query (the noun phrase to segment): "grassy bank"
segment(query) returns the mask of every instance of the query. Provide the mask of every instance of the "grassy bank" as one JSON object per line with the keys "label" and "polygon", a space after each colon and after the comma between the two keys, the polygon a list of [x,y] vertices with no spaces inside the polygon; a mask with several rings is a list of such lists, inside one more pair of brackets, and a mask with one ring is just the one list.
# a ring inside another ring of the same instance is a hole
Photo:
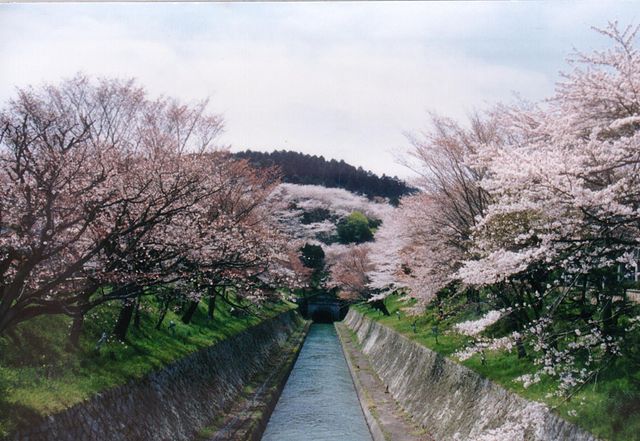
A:
{"label": "grassy bank", "polygon": [[[529,399],[544,403],[568,420],[577,424],[600,438],[615,441],[636,441],[640,439],[640,372],[631,360],[621,358],[611,365],[598,376],[597,380],[578,391],[569,399],[560,398],[553,394],[557,385],[548,379],[524,388],[521,382],[513,381],[519,376],[533,372],[535,367],[529,358],[518,359],[516,352],[487,352],[485,364],[483,364],[478,353],[462,363],[480,374]],[[449,357],[472,341],[468,338],[452,331],[454,324],[474,317],[469,311],[448,315],[446,319],[438,320],[436,308],[427,308],[423,315],[415,316],[406,314],[403,309],[412,304],[391,295],[385,302],[391,315],[385,317],[377,310],[365,305],[355,306],[357,310],[369,318],[377,321],[399,332],[409,338],[431,349]]]}
{"label": "grassy bank", "polygon": [[88,315],[78,350],[71,351],[66,349],[71,320],[63,316],[40,317],[21,325],[12,339],[6,337],[0,338],[0,439],[22,424],[26,424],[36,416],[54,413],[90,397],[96,393],[140,377],[186,355],[229,337],[267,318],[296,307],[292,304],[284,302],[268,305],[255,310],[258,315],[235,315],[228,305],[220,301],[213,320],[208,320],[205,306],[201,303],[190,324],[183,324],[177,311],[169,311],[160,329],[155,329],[160,307],[153,297],[147,297],[141,305],[140,327],[131,326],[125,343],[110,338],[103,344],[98,344],[103,332],[110,333],[118,316],[119,304],[103,305]]}

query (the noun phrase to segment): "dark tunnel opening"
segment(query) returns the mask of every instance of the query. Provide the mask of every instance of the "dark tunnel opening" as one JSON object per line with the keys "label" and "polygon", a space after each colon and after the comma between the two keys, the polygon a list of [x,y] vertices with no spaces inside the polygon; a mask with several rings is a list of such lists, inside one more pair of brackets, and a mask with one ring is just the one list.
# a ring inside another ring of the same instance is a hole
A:
{"label": "dark tunnel opening", "polygon": [[316,323],[332,323],[338,319],[331,308],[317,308],[312,312],[311,317],[312,321]]}

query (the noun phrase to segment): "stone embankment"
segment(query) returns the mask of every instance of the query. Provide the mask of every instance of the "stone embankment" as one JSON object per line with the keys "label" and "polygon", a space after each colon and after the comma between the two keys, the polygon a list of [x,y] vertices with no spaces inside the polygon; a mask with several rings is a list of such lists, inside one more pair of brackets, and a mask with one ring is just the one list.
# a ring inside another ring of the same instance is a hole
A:
{"label": "stone embankment", "polygon": [[297,312],[291,311],[268,320],[214,345],[194,353],[138,380],[102,393],[65,411],[48,417],[15,434],[11,439],[18,441],[135,441],[159,440],[184,441],[193,439],[200,430],[222,416],[229,410],[250,380],[272,368],[272,355],[286,346],[289,337],[304,326],[304,322]]}
{"label": "stone embankment", "polygon": [[336,323],[335,325],[363,412],[371,434],[373,441],[435,441],[424,428],[418,426],[405,414],[403,410],[389,393],[386,387],[372,368],[367,356],[363,354],[356,342],[356,336],[346,328],[345,323]]}
{"label": "stone embankment", "polygon": [[363,353],[367,356],[372,367],[401,407],[411,416],[412,420],[423,427],[438,441],[547,440],[595,441],[595,437],[558,416],[541,404],[529,401],[488,380],[477,373],[433,351],[414,342],[394,331],[364,317],[352,309],[345,319],[346,326],[356,333]]}
{"label": "stone embankment", "polygon": [[211,425],[203,429],[197,438],[198,441],[260,441],[270,418],[280,397],[301,349],[309,330],[310,321],[305,326],[294,332],[281,350],[272,354],[266,367],[259,375],[255,376],[245,387],[241,395],[235,398],[233,406],[224,412],[224,414]]}

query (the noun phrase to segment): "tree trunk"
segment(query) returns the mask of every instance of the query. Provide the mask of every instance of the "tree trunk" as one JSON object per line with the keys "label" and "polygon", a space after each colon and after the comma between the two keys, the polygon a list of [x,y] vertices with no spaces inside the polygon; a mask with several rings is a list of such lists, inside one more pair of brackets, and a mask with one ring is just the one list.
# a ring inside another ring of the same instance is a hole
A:
{"label": "tree trunk", "polygon": [[602,318],[603,324],[602,328],[604,336],[614,335],[617,325],[617,320],[613,313],[613,298],[616,293],[615,291],[616,287],[616,280],[610,276],[604,276],[603,291],[602,297],[604,297],[604,302],[602,312]]}
{"label": "tree trunk", "polygon": [[607,296],[607,297],[603,306],[602,319],[603,317],[603,334],[606,336],[612,335],[614,333],[615,325],[615,321],[613,315],[612,304],[612,300],[611,296]]}
{"label": "tree trunk", "polygon": [[390,314],[384,302],[384,299],[380,300],[377,300],[371,303],[372,306],[382,312],[385,316],[389,316]]}
{"label": "tree trunk", "polygon": [[79,348],[80,336],[84,327],[84,311],[74,317],[73,320],[69,335],[68,348],[69,350],[73,350]]}
{"label": "tree trunk", "polygon": [[155,329],[160,329],[161,326],[168,311],[170,305],[170,301],[165,301],[167,302],[164,302],[160,317],[155,327]]}
{"label": "tree trunk", "polygon": [[214,314],[215,310],[217,293],[216,292],[215,287],[209,287],[208,289],[209,293],[208,306],[208,310],[207,315],[209,320],[213,320],[214,318]]}
{"label": "tree trunk", "polygon": [[517,350],[517,354],[519,359],[525,358],[527,355],[525,346],[521,338],[517,338],[515,342],[516,344]]}
{"label": "tree trunk", "polygon": [[[15,328],[10,327],[5,330],[4,335],[11,341],[12,345],[16,346],[17,347],[21,347],[23,344],[20,337],[16,332]],[[0,335],[2,335],[1,332]]]}
{"label": "tree trunk", "polygon": [[590,317],[589,309],[588,311],[589,306],[587,302],[588,281],[585,276],[585,279],[581,287],[579,304],[580,308],[580,317],[586,320]]}
{"label": "tree trunk", "polygon": [[[69,338],[67,344],[67,350],[71,351],[75,350],[79,348],[81,334],[84,328],[85,315],[87,311],[86,307],[80,306],[73,316],[73,320],[71,328],[69,332]],[[88,303],[92,290],[88,289],[82,293],[82,304]]]}
{"label": "tree trunk", "polygon": [[130,299],[126,299],[122,301],[122,307],[118,319],[114,328],[114,335],[121,341],[125,341],[127,331],[133,315],[135,307],[135,302]]}
{"label": "tree trunk", "polygon": [[181,319],[183,323],[188,324],[190,323],[194,314],[197,309],[199,302],[197,301],[191,301],[187,309],[183,315]]}
{"label": "tree trunk", "polygon": [[141,322],[140,315],[140,306],[141,300],[138,296],[135,301],[135,302],[134,325],[136,329],[140,329],[140,320]]}

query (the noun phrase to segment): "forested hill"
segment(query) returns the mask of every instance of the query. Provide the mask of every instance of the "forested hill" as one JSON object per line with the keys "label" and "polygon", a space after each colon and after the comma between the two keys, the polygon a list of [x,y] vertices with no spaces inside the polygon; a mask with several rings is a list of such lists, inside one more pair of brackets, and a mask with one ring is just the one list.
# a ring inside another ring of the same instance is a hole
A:
{"label": "forested hill", "polygon": [[239,157],[247,159],[255,166],[263,167],[278,166],[281,170],[283,181],[289,183],[312,185],[320,185],[332,188],[341,188],[365,195],[370,198],[377,196],[388,198],[394,204],[401,196],[416,191],[397,177],[390,177],[385,175],[379,176],[360,167],[356,168],[342,160],[338,161],[334,159],[327,160],[322,156],[310,155],[292,151],[259,152],[247,150],[235,154]]}

